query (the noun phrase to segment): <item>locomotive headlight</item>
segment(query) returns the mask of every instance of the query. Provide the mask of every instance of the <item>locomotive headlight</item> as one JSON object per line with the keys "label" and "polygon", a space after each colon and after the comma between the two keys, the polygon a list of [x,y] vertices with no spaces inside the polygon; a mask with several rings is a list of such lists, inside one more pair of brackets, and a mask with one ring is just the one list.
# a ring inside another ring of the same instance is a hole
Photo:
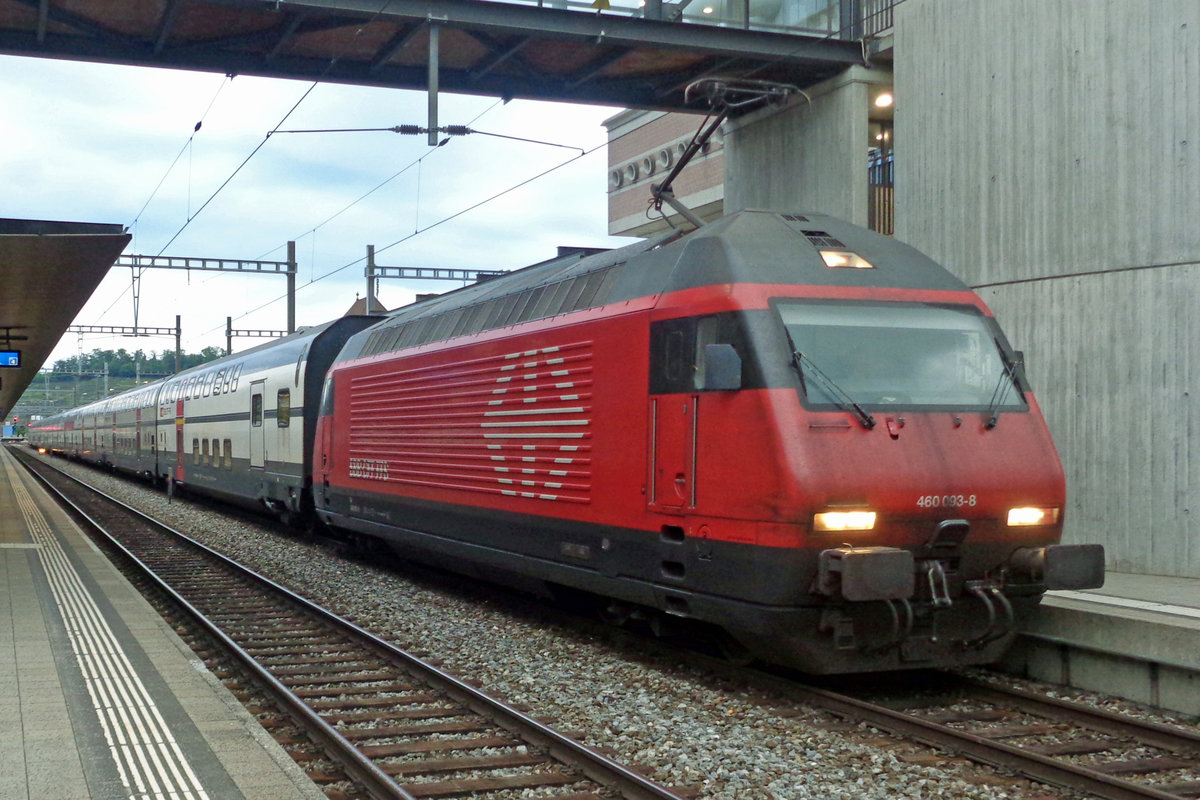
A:
{"label": "locomotive headlight", "polygon": [[820,254],[826,266],[832,268],[872,269],[873,265],[858,254],[851,251],[833,250],[821,250]]}
{"label": "locomotive headlight", "polygon": [[853,511],[832,511],[818,513],[814,515],[813,527],[815,531],[824,532],[857,531],[873,530],[876,520],[876,512],[861,510]]}
{"label": "locomotive headlight", "polygon": [[1055,524],[1058,520],[1060,510],[1056,507],[1016,507],[1008,510],[1007,522],[1008,526],[1031,526]]}

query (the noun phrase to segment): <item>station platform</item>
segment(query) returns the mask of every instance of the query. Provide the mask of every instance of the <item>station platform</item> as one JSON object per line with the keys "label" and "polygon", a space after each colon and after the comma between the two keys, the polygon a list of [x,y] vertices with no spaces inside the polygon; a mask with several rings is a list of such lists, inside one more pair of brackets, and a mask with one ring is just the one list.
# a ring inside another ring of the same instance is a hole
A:
{"label": "station platform", "polygon": [[0,800],[42,798],[61,800],[167,800],[276,800],[326,797],[316,786],[18,464],[5,446],[0,451],[0,722]]}
{"label": "station platform", "polygon": [[1200,583],[1198,579],[1109,572],[1103,588],[1083,591],[1053,591],[1046,594],[1038,614],[1000,664],[1005,671],[1055,683],[1109,693],[1150,705],[1200,715]]}

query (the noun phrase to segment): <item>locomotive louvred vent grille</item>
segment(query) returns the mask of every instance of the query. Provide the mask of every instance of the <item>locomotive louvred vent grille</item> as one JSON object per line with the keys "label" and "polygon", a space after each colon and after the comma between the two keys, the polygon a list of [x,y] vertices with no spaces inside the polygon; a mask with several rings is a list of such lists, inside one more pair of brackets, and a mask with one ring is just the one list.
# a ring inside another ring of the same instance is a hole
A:
{"label": "locomotive louvred vent grille", "polygon": [[351,378],[348,454],[352,462],[384,466],[363,477],[405,486],[412,492],[461,492],[580,504],[591,503],[592,423],[592,341],[579,341],[485,356],[475,353],[450,361],[444,355],[414,356],[402,369]]}
{"label": "locomotive louvred vent grille", "polygon": [[800,215],[786,214],[780,215],[784,220],[796,222],[807,222],[810,220],[808,218]]}
{"label": "locomotive louvred vent grille", "polygon": [[842,242],[824,231],[806,230],[802,232],[814,246],[821,248],[846,248],[847,246]]}

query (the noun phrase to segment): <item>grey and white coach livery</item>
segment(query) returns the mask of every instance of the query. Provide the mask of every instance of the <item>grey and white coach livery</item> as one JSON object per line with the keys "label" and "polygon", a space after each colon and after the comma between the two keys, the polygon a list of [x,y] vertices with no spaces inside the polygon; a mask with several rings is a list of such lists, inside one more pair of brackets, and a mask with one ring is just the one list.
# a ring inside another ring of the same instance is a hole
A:
{"label": "grey and white coach livery", "polygon": [[311,505],[311,456],[316,419],[325,373],[347,338],[379,320],[375,317],[349,316],[189,369],[131,393],[78,408],[39,422],[28,438],[31,445],[131,473],[152,476],[171,490],[182,486],[245,505],[267,508],[288,519]]}

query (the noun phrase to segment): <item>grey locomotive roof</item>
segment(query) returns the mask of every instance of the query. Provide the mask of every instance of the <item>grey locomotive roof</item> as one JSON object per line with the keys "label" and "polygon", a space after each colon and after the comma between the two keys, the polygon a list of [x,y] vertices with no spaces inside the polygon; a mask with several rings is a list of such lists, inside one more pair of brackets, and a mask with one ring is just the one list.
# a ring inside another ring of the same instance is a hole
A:
{"label": "grey locomotive roof", "polygon": [[[684,236],[670,234],[568,263],[557,261],[541,264],[396,310],[382,322],[351,338],[338,360],[368,356],[644,296],[711,285],[743,283],[912,288],[962,291],[968,288],[932,260],[905,244],[826,215],[744,210]],[[820,249],[851,250],[872,263],[873,269],[829,269],[821,258]]]}

